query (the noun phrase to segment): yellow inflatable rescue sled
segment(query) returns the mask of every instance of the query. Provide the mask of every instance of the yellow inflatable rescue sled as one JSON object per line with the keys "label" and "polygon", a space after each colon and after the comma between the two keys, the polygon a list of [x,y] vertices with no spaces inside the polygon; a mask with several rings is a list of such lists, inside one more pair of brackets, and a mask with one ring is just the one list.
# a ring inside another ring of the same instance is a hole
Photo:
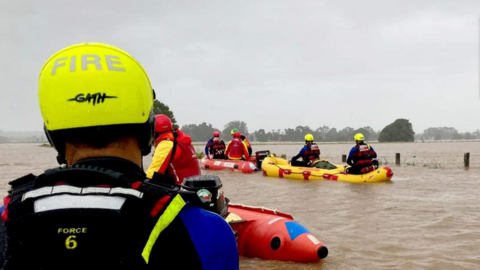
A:
{"label": "yellow inflatable rescue sled", "polygon": [[346,169],[350,166],[344,165],[337,165],[329,163],[328,160],[320,160],[315,162],[312,167],[303,167],[291,166],[287,160],[272,155],[263,160],[261,168],[264,176],[304,180],[326,180],[341,181],[353,183],[370,183],[388,181],[393,177],[393,171],[388,167],[380,167],[373,171],[368,173],[359,175],[346,173]]}

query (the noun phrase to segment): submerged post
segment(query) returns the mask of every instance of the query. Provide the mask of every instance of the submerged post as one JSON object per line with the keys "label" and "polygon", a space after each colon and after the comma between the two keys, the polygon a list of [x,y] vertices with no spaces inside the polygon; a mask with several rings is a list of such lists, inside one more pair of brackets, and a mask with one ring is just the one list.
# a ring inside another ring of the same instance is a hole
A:
{"label": "submerged post", "polygon": [[396,165],[400,165],[400,153],[396,153],[395,163]]}
{"label": "submerged post", "polygon": [[469,167],[469,163],[470,153],[465,153],[464,156],[464,167],[467,168]]}
{"label": "submerged post", "polygon": [[342,162],[346,162],[346,155],[342,155]]}

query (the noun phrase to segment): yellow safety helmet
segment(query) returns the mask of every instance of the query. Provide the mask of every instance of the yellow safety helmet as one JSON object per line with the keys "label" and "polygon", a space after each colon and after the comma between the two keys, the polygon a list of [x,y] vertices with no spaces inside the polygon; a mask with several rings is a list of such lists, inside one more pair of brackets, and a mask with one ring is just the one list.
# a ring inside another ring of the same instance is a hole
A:
{"label": "yellow safety helmet", "polygon": [[138,134],[143,134],[139,140],[144,156],[150,152],[155,122],[153,112],[154,93],[149,78],[141,65],[128,53],[116,47],[99,43],[83,43],[67,47],[57,52],[46,62],[41,71],[38,82],[38,96],[41,113],[44,121],[44,127],[50,142],[58,151],[59,155],[63,155],[64,141],[54,132],[75,129],[136,124],[144,124],[144,131]]}
{"label": "yellow safety helmet", "polygon": [[360,133],[356,133],[358,134],[355,134],[354,139],[356,141],[364,141],[364,135]]}
{"label": "yellow safety helmet", "polygon": [[304,141],[314,141],[314,136],[312,134],[309,134],[305,135],[304,139],[306,140]]}

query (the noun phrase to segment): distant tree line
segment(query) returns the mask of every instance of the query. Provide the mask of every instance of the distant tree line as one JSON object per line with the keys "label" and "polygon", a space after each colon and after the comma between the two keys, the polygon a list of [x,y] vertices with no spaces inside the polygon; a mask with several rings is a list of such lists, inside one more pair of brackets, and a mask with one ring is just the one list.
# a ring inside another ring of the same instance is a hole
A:
{"label": "distant tree line", "polygon": [[0,143],[46,143],[48,142],[45,136],[30,136],[26,137],[6,136],[0,136]]}
{"label": "distant tree line", "polygon": [[303,141],[306,134],[310,133],[315,137],[315,141],[320,142],[352,141],[355,133],[362,133],[365,137],[365,141],[414,141],[414,135],[412,125],[405,119],[398,119],[393,123],[380,131],[376,131],[372,128],[368,126],[359,128],[348,127],[338,130],[325,125],[317,128],[312,128],[308,126],[298,126],[294,128],[289,128],[267,131],[264,129],[255,130],[253,133],[249,133],[247,124],[243,121],[232,121],[226,124],[223,129],[215,128],[211,124],[203,123],[198,125],[192,124],[182,126],[181,129],[192,137],[193,141],[206,141],[211,138],[214,131],[221,131],[223,137],[227,139],[231,139],[230,131],[234,128],[238,128],[240,132],[248,136],[251,141],[266,142],[296,142]]}
{"label": "distant tree line", "polygon": [[480,129],[473,132],[466,132],[462,133],[458,132],[455,128],[451,127],[432,127],[427,129],[422,133],[415,135],[415,140],[469,140],[480,139]]}

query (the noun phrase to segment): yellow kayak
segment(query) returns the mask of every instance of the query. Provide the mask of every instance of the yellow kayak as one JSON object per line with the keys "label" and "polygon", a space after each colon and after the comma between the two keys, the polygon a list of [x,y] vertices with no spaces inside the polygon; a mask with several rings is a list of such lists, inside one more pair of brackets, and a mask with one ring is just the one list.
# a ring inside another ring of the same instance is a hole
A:
{"label": "yellow kayak", "polygon": [[393,177],[393,171],[388,167],[381,167],[369,173],[357,175],[345,173],[346,169],[350,166],[339,165],[335,165],[328,162],[328,160],[320,160],[314,163],[314,167],[303,167],[291,166],[287,160],[272,155],[263,160],[261,168],[264,176],[304,180],[326,180],[341,181],[355,183],[368,183],[388,181]]}

